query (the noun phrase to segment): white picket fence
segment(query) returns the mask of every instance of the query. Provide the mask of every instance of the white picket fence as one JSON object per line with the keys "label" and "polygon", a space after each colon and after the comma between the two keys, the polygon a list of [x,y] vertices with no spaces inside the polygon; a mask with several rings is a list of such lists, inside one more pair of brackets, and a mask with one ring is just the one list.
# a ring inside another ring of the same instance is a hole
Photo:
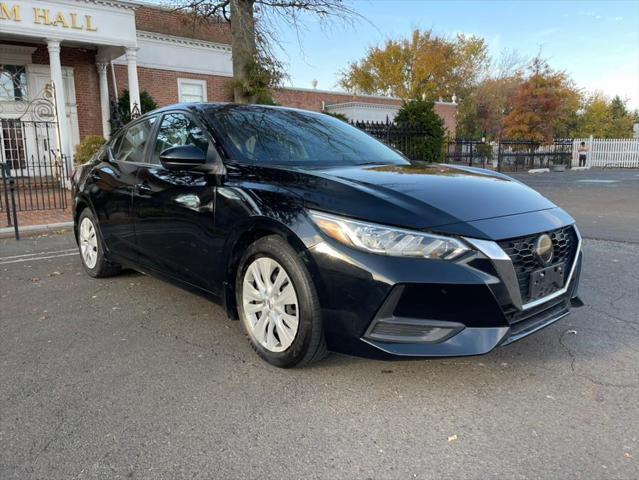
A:
{"label": "white picket fence", "polygon": [[575,139],[573,143],[572,160],[572,166],[575,167],[579,165],[579,149],[582,141],[588,147],[586,165],[593,167],[630,168],[639,168],[639,138],[625,139],[596,139],[591,137],[584,139]]}

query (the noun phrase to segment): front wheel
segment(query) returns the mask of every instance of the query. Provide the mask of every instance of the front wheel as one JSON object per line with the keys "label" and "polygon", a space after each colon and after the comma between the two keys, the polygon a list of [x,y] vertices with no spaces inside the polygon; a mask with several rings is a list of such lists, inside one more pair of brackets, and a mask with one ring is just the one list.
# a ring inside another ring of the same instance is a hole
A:
{"label": "front wheel", "polygon": [[273,365],[285,368],[297,366],[303,366],[322,359],[327,353],[323,331],[319,301],[311,278],[305,266],[290,246],[278,236],[267,236],[250,245],[241,261],[236,281],[236,300],[239,316],[248,335],[251,345],[262,358]]}
{"label": "front wheel", "polygon": [[89,275],[96,278],[105,277],[117,274],[120,270],[120,266],[111,262],[106,258],[100,234],[96,226],[96,222],[94,216],[89,208],[85,208],[80,215],[78,222],[77,242],[78,241],[82,263],[85,270]]}

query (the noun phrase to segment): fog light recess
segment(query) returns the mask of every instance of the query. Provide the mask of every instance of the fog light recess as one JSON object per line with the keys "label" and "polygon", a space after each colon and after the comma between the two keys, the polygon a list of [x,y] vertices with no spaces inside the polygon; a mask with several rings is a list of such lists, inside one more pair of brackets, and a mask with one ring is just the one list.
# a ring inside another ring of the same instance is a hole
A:
{"label": "fog light recess", "polygon": [[449,338],[463,329],[462,325],[456,324],[449,322],[442,322],[411,319],[400,319],[396,318],[391,321],[383,320],[379,320],[373,323],[365,335],[365,337],[371,340],[394,343],[437,343]]}

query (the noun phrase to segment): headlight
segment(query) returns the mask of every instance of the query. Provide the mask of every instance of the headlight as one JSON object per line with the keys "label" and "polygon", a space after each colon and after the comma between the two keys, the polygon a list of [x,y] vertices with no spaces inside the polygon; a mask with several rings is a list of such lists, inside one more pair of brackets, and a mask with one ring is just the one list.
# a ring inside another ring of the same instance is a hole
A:
{"label": "headlight", "polygon": [[315,211],[309,211],[311,217],[317,226],[328,236],[350,247],[377,254],[402,257],[413,257],[450,260],[459,257],[470,250],[462,241],[451,237],[447,237],[352,220],[342,217]]}

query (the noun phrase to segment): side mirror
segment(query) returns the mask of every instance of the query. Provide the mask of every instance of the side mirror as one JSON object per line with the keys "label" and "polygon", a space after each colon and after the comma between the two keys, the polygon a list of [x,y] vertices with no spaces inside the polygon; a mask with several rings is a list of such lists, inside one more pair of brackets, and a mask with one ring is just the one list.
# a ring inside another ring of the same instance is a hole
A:
{"label": "side mirror", "polygon": [[219,176],[225,175],[226,171],[224,164],[213,144],[209,143],[208,151],[206,153],[194,145],[176,146],[163,150],[160,154],[160,161],[163,167],[171,171],[182,170],[191,170]]}
{"label": "side mirror", "polygon": [[176,146],[163,150],[160,154],[160,161],[163,167],[169,170],[187,170],[202,166],[206,163],[207,157],[206,153],[194,145],[186,145],[184,146]]}

